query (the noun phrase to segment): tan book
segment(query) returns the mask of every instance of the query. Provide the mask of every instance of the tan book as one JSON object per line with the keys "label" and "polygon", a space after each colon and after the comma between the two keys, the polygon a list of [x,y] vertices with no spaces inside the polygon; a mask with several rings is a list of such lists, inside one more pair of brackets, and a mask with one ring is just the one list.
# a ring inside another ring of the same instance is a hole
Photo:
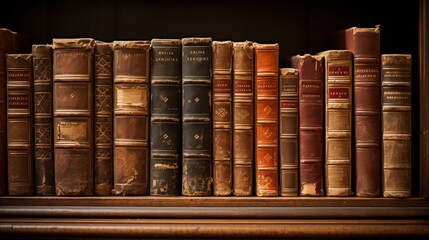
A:
{"label": "tan book", "polygon": [[353,80],[353,55],[351,51],[345,50],[332,50],[322,53],[325,57],[325,152],[325,174],[326,196],[352,196],[352,191],[351,187],[352,181],[352,118]]}
{"label": "tan book", "polygon": [[53,39],[53,79],[54,83],[53,94],[54,134],[54,155],[56,195],[65,195],[70,196],[89,195],[93,194],[94,165],[93,112],[93,52],[95,41],[89,38],[82,38],[80,39]]}
{"label": "tan book", "polygon": [[233,193],[236,196],[250,196],[253,194],[254,166],[254,79],[254,47],[252,42],[247,41],[245,42],[238,42],[234,43],[233,64],[233,89],[234,94],[233,101],[234,108],[233,113]]}
{"label": "tan book", "polygon": [[411,197],[411,184],[412,144],[411,137],[412,127],[411,84],[412,80],[411,73],[412,58],[410,54],[381,54],[381,61],[382,95],[382,164],[383,170],[382,175],[383,197]]}
{"label": "tan book", "polygon": [[212,90],[213,102],[213,171],[213,195],[220,196],[227,196],[232,194],[232,63],[233,43],[230,41],[213,41],[212,46],[213,56],[213,86]]}
{"label": "tan book", "polygon": [[32,93],[32,54],[8,54],[7,57],[7,146],[8,191],[9,195],[34,195],[33,162],[33,116]]}
{"label": "tan book", "polygon": [[112,193],[115,195],[145,195],[148,191],[148,178],[149,150],[148,146],[149,138],[149,125],[150,121],[149,116],[149,71],[150,59],[149,57],[150,41],[114,41],[113,46],[114,61],[113,70],[113,75],[114,85],[113,89],[114,127],[114,132],[113,187]]}

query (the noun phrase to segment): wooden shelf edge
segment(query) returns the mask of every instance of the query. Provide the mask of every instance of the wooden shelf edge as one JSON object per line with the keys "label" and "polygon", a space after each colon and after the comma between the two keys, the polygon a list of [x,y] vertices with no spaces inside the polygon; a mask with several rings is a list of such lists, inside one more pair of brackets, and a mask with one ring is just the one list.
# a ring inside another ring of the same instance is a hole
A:
{"label": "wooden shelf edge", "polygon": [[429,235],[429,222],[425,220],[346,220],[342,219],[332,220],[249,220],[242,219],[236,220],[186,220],[181,219],[171,220],[119,219],[94,220],[90,219],[57,219],[53,220],[39,219],[10,219],[6,221],[0,221],[0,235],[4,236],[39,237],[102,237],[115,238],[138,237],[152,237],[163,238],[167,237],[206,238],[210,237],[219,238],[256,238],[260,237],[269,238],[341,238],[348,237],[361,238],[374,236],[381,237],[397,237],[414,236],[423,237]]}

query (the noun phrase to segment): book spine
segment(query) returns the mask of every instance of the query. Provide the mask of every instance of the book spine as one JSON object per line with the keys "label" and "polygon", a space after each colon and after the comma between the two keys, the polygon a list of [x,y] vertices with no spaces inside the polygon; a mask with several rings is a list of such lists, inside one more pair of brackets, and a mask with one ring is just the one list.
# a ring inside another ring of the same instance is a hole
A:
{"label": "book spine", "polygon": [[345,50],[332,50],[325,53],[325,82],[326,86],[325,95],[325,106],[326,110],[325,119],[325,170],[326,192],[327,196],[351,196],[352,192],[351,188],[352,164],[352,136],[351,132],[352,124],[352,109],[351,111],[352,102],[353,54],[349,51]]}
{"label": "book spine", "polygon": [[151,132],[150,159],[150,195],[157,196],[172,196],[179,195],[180,191],[180,181],[179,171],[180,167],[179,158],[181,138],[180,125],[181,104],[182,52],[180,39],[153,39],[151,42],[151,69],[150,73],[151,89],[151,124],[150,128]]}
{"label": "book spine", "polygon": [[182,41],[182,95],[182,133],[183,149],[182,154],[183,158],[182,173],[182,195],[189,196],[206,196],[212,194],[212,142],[211,101],[212,57],[212,42],[211,38],[184,38]]}
{"label": "book spine", "polygon": [[34,80],[33,84],[34,110],[34,152],[35,164],[34,168],[36,191],[37,195],[55,195],[55,193],[53,147],[53,129],[52,122],[53,122],[52,109],[52,45],[32,45],[33,65],[33,76]]}
{"label": "book spine", "polygon": [[297,56],[297,67],[299,71],[299,144],[300,151],[299,153],[300,161],[300,196],[324,196],[324,190],[323,180],[324,176],[323,168],[324,148],[324,96],[324,60],[323,56],[312,56],[307,54],[303,56]]}
{"label": "book spine", "polygon": [[235,196],[250,196],[253,194],[254,166],[254,47],[252,41],[234,43],[233,64],[233,73],[234,95],[233,102],[234,106],[233,115],[234,113],[233,122],[233,192]]}
{"label": "book spine", "polygon": [[53,39],[53,103],[54,125],[54,163],[55,187],[56,195],[76,196],[83,195],[93,195],[94,181],[94,160],[93,151],[94,147],[93,134],[93,58],[94,39]]}
{"label": "book spine", "polygon": [[375,28],[351,28],[346,30],[346,48],[354,53],[354,115],[355,151],[356,195],[363,197],[376,197],[380,196],[381,166],[381,92],[380,65],[380,30],[378,26]]}
{"label": "book spine", "polygon": [[407,54],[383,54],[381,57],[382,97],[382,156],[383,170],[382,174],[383,192],[384,197],[411,197],[411,176],[412,150],[411,131],[412,127],[411,100],[411,55]]}
{"label": "book spine", "polygon": [[1,27],[0,32],[0,196],[7,194],[7,172],[6,168],[7,156],[7,138],[6,134],[7,126],[7,76],[6,68],[7,70],[6,57],[6,53],[13,53],[13,47],[12,36],[14,33],[7,29]]}
{"label": "book spine", "polygon": [[279,44],[261,44],[255,43],[255,71],[256,79],[255,83],[256,93],[255,99],[256,135],[256,157],[255,161],[256,171],[256,196],[278,196],[278,163],[279,159],[278,154],[278,109],[279,55]]}
{"label": "book spine", "polygon": [[232,194],[232,110],[232,57],[233,43],[229,41],[220,42],[215,40],[212,45],[213,55],[213,105],[213,176],[213,194],[217,196],[227,196]]}
{"label": "book spine", "polygon": [[114,99],[114,155],[113,172],[114,172],[112,193],[115,195],[145,195],[148,191],[148,183],[149,151],[148,147],[149,131],[149,87],[150,41],[113,41],[114,59],[113,71],[114,85],[113,93]]}
{"label": "book spine", "polygon": [[298,70],[294,68],[281,68],[280,71],[280,120],[279,118],[280,126],[280,190],[281,196],[298,196],[299,177],[298,166],[299,161],[298,154],[299,153],[298,134],[299,119],[298,116],[298,85],[299,79]]}
{"label": "book spine", "polygon": [[33,177],[33,118],[32,114],[33,110],[32,101],[32,58],[31,54],[7,54],[7,131],[8,135],[7,140],[7,155],[8,159],[7,163],[8,173],[8,191],[9,195],[33,195],[34,182]]}
{"label": "book spine", "polygon": [[110,195],[112,188],[113,155],[112,144],[113,146],[112,134],[113,130],[112,107],[112,72],[113,56],[111,47],[109,43],[96,42],[94,50],[94,73],[95,85],[94,89],[95,103],[95,162],[94,171],[95,169],[94,188],[94,195]]}

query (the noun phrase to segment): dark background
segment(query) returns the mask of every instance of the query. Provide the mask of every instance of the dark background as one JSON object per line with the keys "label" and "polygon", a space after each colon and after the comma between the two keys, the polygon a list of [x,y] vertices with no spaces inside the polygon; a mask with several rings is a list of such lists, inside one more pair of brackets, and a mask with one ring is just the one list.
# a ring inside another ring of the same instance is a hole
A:
{"label": "dark background", "polygon": [[13,0],[2,6],[0,17],[0,26],[28,35],[28,52],[32,43],[52,43],[52,38],[73,38],[88,37],[109,42],[115,40],[149,40],[157,38],[210,37],[214,40],[251,41],[263,43],[272,43],[276,42],[280,44],[280,67],[289,67],[289,60],[292,55],[308,53],[312,54],[332,48],[332,35],[339,30],[355,26],[360,27],[373,27],[377,24],[381,24],[381,53],[409,53],[413,55],[413,155],[413,195],[419,195],[419,132],[418,59],[418,24],[419,4],[417,0],[400,1],[399,3],[373,0],[350,1],[308,0],[301,1],[297,0],[283,1],[278,0],[256,1],[231,1],[220,0],[216,1],[166,0],[139,1],[135,0],[117,0],[31,1]]}

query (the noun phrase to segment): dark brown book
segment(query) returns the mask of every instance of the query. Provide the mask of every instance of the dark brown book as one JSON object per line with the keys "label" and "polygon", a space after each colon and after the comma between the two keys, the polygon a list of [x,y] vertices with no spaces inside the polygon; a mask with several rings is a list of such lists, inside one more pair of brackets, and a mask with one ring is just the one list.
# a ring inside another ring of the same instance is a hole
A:
{"label": "dark brown book", "polygon": [[94,171],[95,169],[94,188],[94,195],[109,195],[111,194],[113,178],[113,145],[112,134],[113,130],[112,101],[113,70],[112,72],[113,55],[110,43],[97,42],[95,43],[94,54],[94,72],[95,85],[94,89],[95,103],[95,162]]}
{"label": "dark brown book", "polygon": [[211,38],[184,38],[182,41],[182,122],[182,187],[182,195],[189,196],[203,196],[212,195],[212,187],[213,183],[212,172],[212,122],[211,113],[212,61],[212,42]]}
{"label": "dark brown book", "polygon": [[55,193],[54,168],[53,147],[53,128],[52,124],[53,120],[52,107],[52,87],[53,83],[52,74],[52,45],[32,45],[33,65],[33,76],[34,80],[33,84],[34,110],[34,141],[35,177],[36,195],[54,195]]}
{"label": "dark brown book", "polygon": [[7,138],[6,134],[7,122],[7,104],[6,106],[7,98],[7,76],[6,71],[7,67],[6,62],[6,55],[7,53],[11,54],[15,52],[14,49],[14,36],[16,33],[9,30],[5,28],[0,28],[0,195],[5,195],[7,192],[7,186],[6,188],[7,178],[6,164],[7,158]]}
{"label": "dark brown book", "polygon": [[180,180],[180,167],[181,163],[179,160],[181,145],[181,102],[182,56],[181,39],[152,39],[151,44],[151,69],[150,73],[151,77],[151,117],[150,176],[150,194],[154,196],[172,196],[179,195],[181,187]]}
{"label": "dark brown book", "polygon": [[345,30],[345,44],[347,50],[351,50],[354,55],[354,127],[355,161],[356,195],[363,197],[376,197],[380,196],[381,154],[381,119],[380,121],[381,97],[380,62],[380,29],[378,25],[374,28],[359,28],[355,27]]}
{"label": "dark brown book", "polygon": [[255,73],[256,77],[255,84],[255,97],[256,145],[255,149],[256,187],[256,196],[278,196],[279,192],[278,187],[278,160],[279,162],[278,151],[279,140],[278,121],[279,113],[278,109],[279,89],[278,91],[279,81],[279,44],[263,44],[255,43]]}
{"label": "dark brown book", "polygon": [[281,196],[298,196],[299,176],[298,168],[299,162],[299,156],[298,128],[299,124],[298,111],[298,99],[299,79],[298,70],[295,68],[280,68],[280,100],[279,104],[280,110],[280,158],[280,192]]}
{"label": "dark brown book", "polygon": [[325,74],[324,57],[306,54],[302,56],[299,55],[294,57],[293,63],[299,72],[299,146],[300,150],[299,154],[300,184],[300,196],[324,196],[324,190],[323,180],[324,176],[324,114],[325,110],[324,103],[324,88]]}
{"label": "dark brown book", "polygon": [[232,63],[233,43],[230,41],[213,41],[212,47],[213,53],[213,105],[213,163],[213,194],[217,196],[227,196],[232,194],[232,123]]}
{"label": "dark brown book", "polygon": [[149,73],[150,57],[149,53],[150,45],[150,41],[113,41],[114,58],[113,73],[114,85],[113,89],[114,103],[114,137],[113,188],[112,193],[115,195],[144,195],[148,193],[149,151],[148,147],[149,137]]}
{"label": "dark brown book", "polygon": [[236,196],[251,196],[253,193],[254,167],[254,47],[252,42],[248,41],[244,42],[238,42],[234,43],[233,64],[233,80],[234,90],[233,105],[234,103],[233,118],[233,194]]}
{"label": "dark brown book", "polygon": [[352,107],[353,85],[353,54],[347,50],[331,50],[323,53],[325,60],[325,120],[325,172],[326,196],[352,196],[352,191],[351,187],[352,181]]}
{"label": "dark brown book", "polygon": [[34,195],[33,162],[33,125],[32,84],[32,58],[31,54],[7,54],[7,146],[7,155],[8,159],[7,163],[8,171],[8,191],[9,195]]}
{"label": "dark brown book", "polygon": [[93,110],[93,50],[95,42],[93,39],[85,38],[79,39],[53,39],[53,80],[54,84],[53,91],[54,136],[54,168],[56,195],[76,196],[85,195],[93,195],[94,177],[94,169]]}
{"label": "dark brown book", "polygon": [[411,81],[411,72],[412,58],[410,54],[382,54],[381,60],[382,98],[382,158],[383,170],[382,175],[383,197],[411,197],[411,185],[412,145],[411,134],[412,130]]}

